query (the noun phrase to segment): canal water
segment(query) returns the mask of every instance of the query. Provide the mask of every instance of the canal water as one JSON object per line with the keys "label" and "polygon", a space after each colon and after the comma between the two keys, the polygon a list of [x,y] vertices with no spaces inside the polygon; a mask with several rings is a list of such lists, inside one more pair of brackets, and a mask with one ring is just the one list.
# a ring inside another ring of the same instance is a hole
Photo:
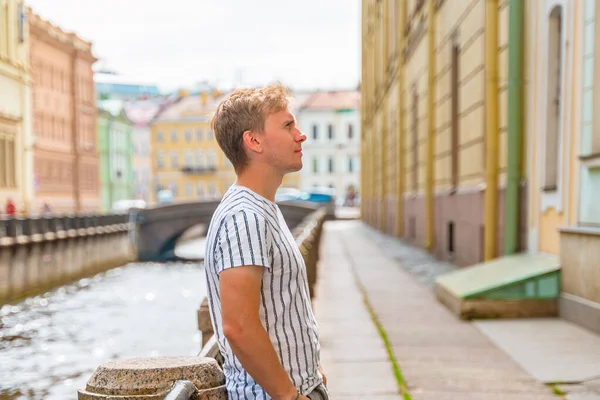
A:
{"label": "canal water", "polygon": [[77,399],[77,389],[82,388],[98,365],[107,361],[128,358],[173,355],[197,355],[200,349],[200,335],[197,329],[196,312],[205,294],[204,275],[202,263],[189,263],[145,264],[133,263],[77,282],[17,304],[7,305],[0,309],[0,399]]}

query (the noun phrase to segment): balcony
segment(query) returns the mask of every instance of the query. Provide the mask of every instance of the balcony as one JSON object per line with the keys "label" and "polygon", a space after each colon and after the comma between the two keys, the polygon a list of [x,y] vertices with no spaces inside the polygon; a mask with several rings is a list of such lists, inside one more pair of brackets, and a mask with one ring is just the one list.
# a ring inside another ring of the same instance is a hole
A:
{"label": "balcony", "polygon": [[218,172],[216,166],[199,167],[193,166],[183,166],[180,171],[185,174],[195,175],[210,174]]}

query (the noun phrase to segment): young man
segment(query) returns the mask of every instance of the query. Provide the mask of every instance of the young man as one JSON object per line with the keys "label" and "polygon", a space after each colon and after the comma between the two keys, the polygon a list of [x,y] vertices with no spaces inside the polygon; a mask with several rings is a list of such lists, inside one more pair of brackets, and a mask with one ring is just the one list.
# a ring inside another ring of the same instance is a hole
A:
{"label": "young man", "polygon": [[212,120],[212,127],[219,145],[234,167],[237,177],[236,183],[228,190],[214,214],[207,235],[205,259],[206,279],[211,316],[215,334],[224,360],[224,370],[229,399],[263,399],[290,400],[327,399],[326,379],[320,366],[320,349],[317,324],[311,308],[305,264],[293,237],[274,199],[277,190],[285,174],[298,171],[302,168],[302,144],[307,138],[297,127],[288,102],[289,90],[279,83],[260,89],[243,89],[232,92],[220,103]]}

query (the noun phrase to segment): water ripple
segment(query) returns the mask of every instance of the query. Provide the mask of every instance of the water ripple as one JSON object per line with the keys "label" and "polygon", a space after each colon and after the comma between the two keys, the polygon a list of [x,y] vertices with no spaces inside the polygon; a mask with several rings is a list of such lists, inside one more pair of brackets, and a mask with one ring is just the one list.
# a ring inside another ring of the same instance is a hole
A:
{"label": "water ripple", "polygon": [[13,305],[5,305],[0,310],[0,400],[27,399],[75,399],[77,390],[83,387],[98,365],[107,361],[126,358],[163,355],[196,355],[199,350],[199,338],[196,321],[196,311],[205,292],[203,271],[198,264],[132,264],[103,273]]}

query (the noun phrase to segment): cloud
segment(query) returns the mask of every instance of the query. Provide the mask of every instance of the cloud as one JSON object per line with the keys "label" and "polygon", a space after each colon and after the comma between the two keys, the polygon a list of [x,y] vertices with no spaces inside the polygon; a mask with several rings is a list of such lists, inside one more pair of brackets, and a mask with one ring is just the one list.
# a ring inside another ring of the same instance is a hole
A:
{"label": "cloud", "polygon": [[122,73],[156,82],[165,87],[185,86],[201,80],[217,81],[225,86],[234,84],[241,70],[247,84],[260,84],[279,79],[294,87],[315,88],[354,87],[358,84],[360,69],[360,0],[257,0],[253,1],[233,0],[170,0],[166,3],[143,0],[29,0],[28,4],[40,15],[68,31],[74,31],[84,38],[93,42],[95,54],[110,67]]}

